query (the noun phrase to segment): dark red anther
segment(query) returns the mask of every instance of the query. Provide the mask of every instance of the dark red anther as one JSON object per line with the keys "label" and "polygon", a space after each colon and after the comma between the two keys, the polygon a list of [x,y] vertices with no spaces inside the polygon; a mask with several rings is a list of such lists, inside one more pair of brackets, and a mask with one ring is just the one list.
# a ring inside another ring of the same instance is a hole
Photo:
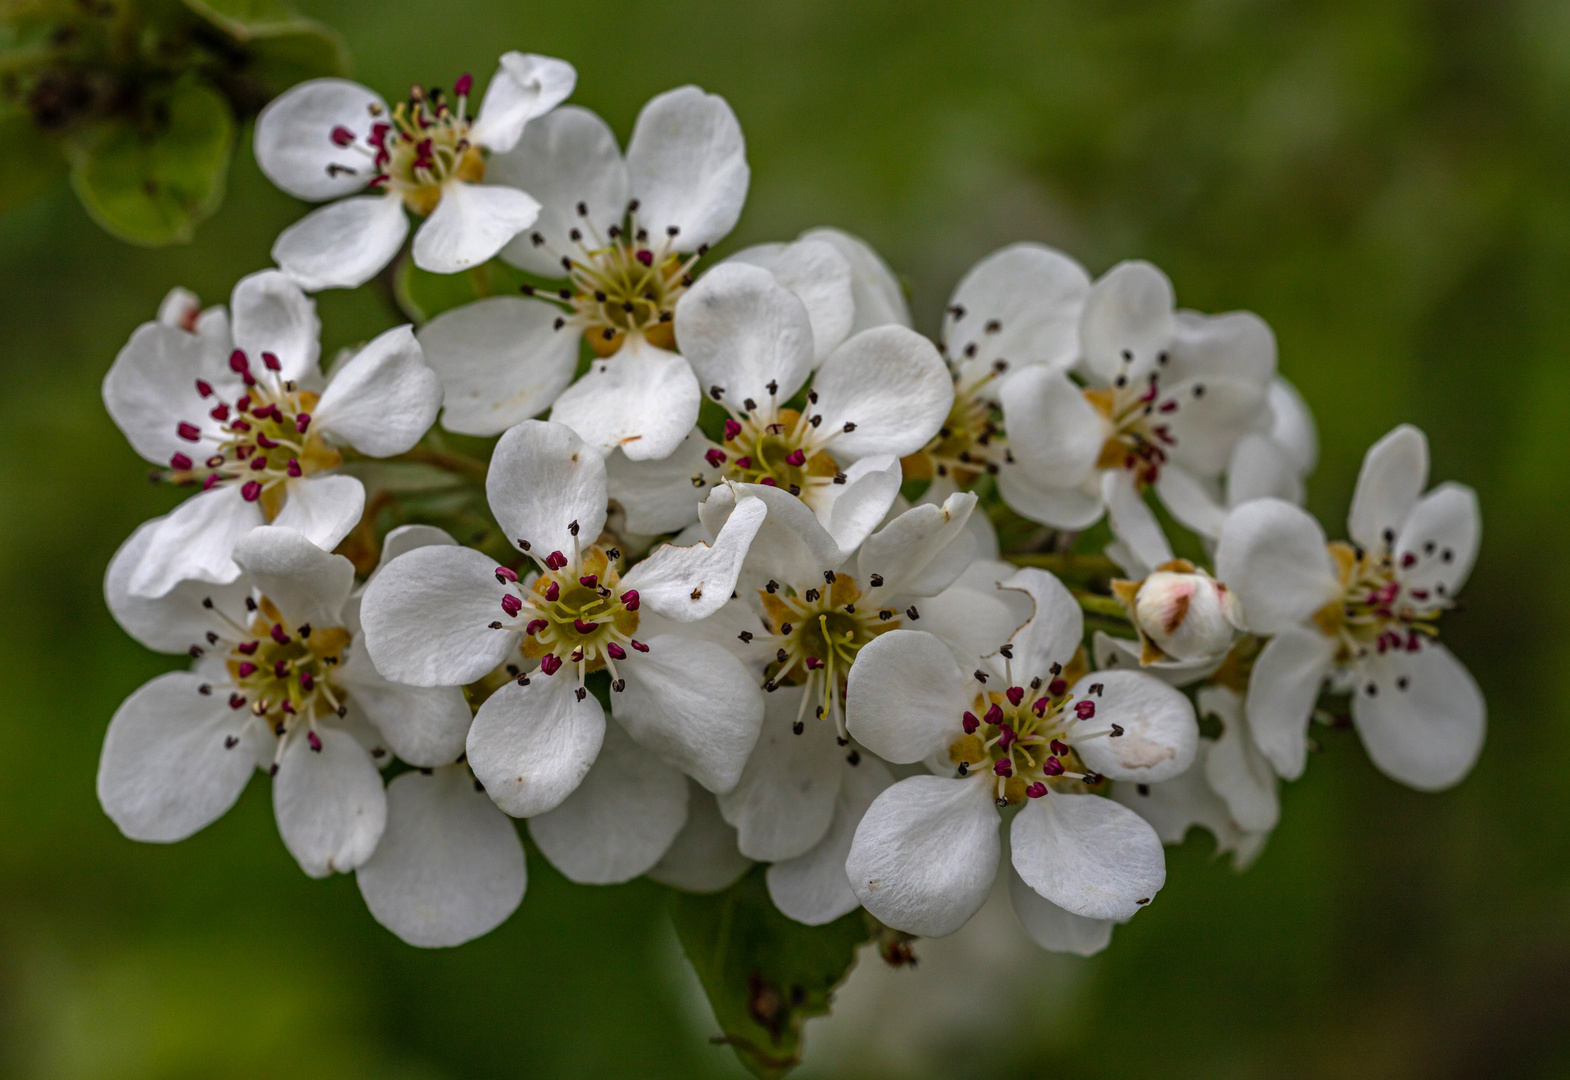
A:
{"label": "dark red anther", "polygon": [[999,746],[1005,750],[1011,745],[1018,741],[1018,737],[1014,730],[1009,725],[1005,724],[1000,727]]}
{"label": "dark red anther", "polygon": [[705,459],[712,468],[718,468],[724,465],[727,460],[727,454],[718,448],[710,448],[705,454]]}
{"label": "dark red anther", "polygon": [[1025,694],[1024,688],[1019,686],[1014,686],[1007,689],[1005,695],[1012,706],[1018,707],[1022,701]]}
{"label": "dark red anther", "polygon": [[501,605],[503,609],[509,617],[516,617],[522,609],[522,601],[517,595],[508,593],[501,598]]}
{"label": "dark red anther", "polygon": [[494,572],[498,582],[505,583],[516,583],[519,579],[519,575],[511,569],[505,566],[497,566]]}
{"label": "dark red anther", "polygon": [[203,481],[202,490],[206,491],[218,485],[220,478],[217,474],[211,474]]}
{"label": "dark red anther", "polygon": [[196,442],[200,440],[201,436],[201,430],[196,425],[183,421],[177,424],[177,434],[180,438],[190,442]]}
{"label": "dark red anther", "polygon": [[226,421],[229,417],[230,412],[230,408],[228,404],[221,402],[209,411],[209,416],[213,419],[220,422]]}
{"label": "dark red anther", "polygon": [[256,442],[258,446],[264,449],[270,449],[277,448],[280,444],[276,441],[270,438],[265,433],[259,432],[256,437]]}
{"label": "dark red anther", "polygon": [[334,144],[340,147],[349,147],[355,140],[355,135],[349,128],[339,125],[333,128],[331,132],[331,139]]}
{"label": "dark red anther", "polygon": [[[307,733],[307,741],[312,751],[320,753],[322,749],[322,742],[316,731],[311,731]],[[286,711],[293,711],[286,701],[285,705]]]}
{"label": "dark red anther", "polygon": [[1058,678],[1054,678],[1048,685],[1048,691],[1051,696],[1055,697],[1062,696],[1067,690],[1068,686],[1065,680]]}
{"label": "dark red anther", "polygon": [[455,95],[461,97],[465,97],[469,95],[472,89],[473,81],[472,75],[466,73],[462,75],[455,81],[454,88]]}
{"label": "dark red anther", "polygon": [[[295,714],[296,710],[290,700],[284,700],[281,704],[282,711],[291,715]],[[279,726],[279,732],[281,735],[283,728],[282,723]]]}
{"label": "dark red anther", "polygon": [[574,629],[579,633],[585,635],[589,634],[598,629],[598,623],[586,621],[581,618],[574,618]]}
{"label": "dark red anther", "polygon": [[1049,748],[1052,754],[1062,756],[1066,755],[1069,751],[1068,745],[1058,739],[1053,738],[1049,744]]}
{"label": "dark red anther", "polygon": [[235,407],[238,412],[243,413],[247,411],[252,403],[251,397],[247,394],[239,398],[235,403]]}
{"label": "dark red anther", "polygon": [[259,641],[254,640],[248,642],[242,643],[237,646],[238,651],[245,655],[253,655],[257,650],[259,646]]}
{"label": "dark red anther", "polygon": [[963,715],[963,727],[966,734],[972,734],[976,732],[980,725],[980,721],[973,713],[966,711]]}
{"label": "dark red anther", "polygon": [[630,641],[631,646],[636,650],[645,653],[649,652],[649,646],[634,639]]}
{"label": "dark red anther", "polygon": [[764,476],[759,481],[761,485],[773,487],[779,487],[774,477]]}
{"label": "dark red anther", "polygon": [[824,666],[821,659],[814,657],[808,657],[805,662],[807,670],[816,670]]}
{"label": "dark red anther", "polygon": [[737,421],[733,419],[726,419],[724,423],[724,441],[732,441],[742,432],[742,425]]}
{"label": "dark red anther", "polygon": [[596,575],[589,574],[580,576],[579,580],[580,584],[588,588],[595,588],[598,584],[598,580]]}
{"label": "dark red anther", "polygon": [[237,693],[233,693],[229,696],[228,703],[230,708],[236,710],[243,707],[247,703],[247,699],[243,696]]}
{"label": "dark red anther", "polygon": [[1011,777],[1013,773],[1011,762],[1007,759],[998,761],[993,765],[993,770],[996,775],[1002,777]]}
{"label": "dark red anther", "polygon": [[279,644],[289,644],[290,638],[282,624],[275,622],[271,629],[270,634],[273,640]]}
{"label": "dark red anther", "polygon": [[563,569],[567,564],[567,559],[561,551],[555,550],[548,555],[545,561],[547,568],[554,570]]}
{"label": "dark red anther", "polygon": [[794,467],[799,467],[805,464],[806,458],[804,451],[799,448],[787,455],[786,463]]}
{"label": "dark red anther", "polygon": [[544,598],[549,602],[554,602],[559,598],[560,592],[559,584],[553,580],[548,586],[544,594]]}
{"label": "dark red anther", "polygon": [[170,460],[170,464],[172,468],[178,471],[189,471],[193,466],[192,460],[186,455],[182,453],[175,453]]}
{"label": "dark red anther", "polygon": [[1038,717],[1043,717],[1050,704],[1049,698],[1044,697],[1038,699],[1032,704],[1031,709]]}
{"label": "dark red anther", "polygon": [[297,478],[303,476],[303,471],[296,458],[290,458],[287,463],[286,472],[288,476]]}
{"label": "dark red anther", "polygon": [[737,459],[735,466],[739,469],[745,470],[751,468],[753,463],[750,456],[745,456]]}
{"label": "dark red anther", "polygon": [[636,260],[646,267],[651,266],[654,258],[652,251],[645,249],[640,249],[635,254]]}
{"label": "dark red anther", "polygon": [[298,433],[305,433],[309,426],[311,421],[311,415],[307,413],[299,413],[295,419],[295,428]]}
{"label": "dark red anther", "polygon": [[289,664],[286,660],[279,660],[272,663],[274,678],[281,679],[288,678]]}
{"label": "dark red anther", "polygon": [[1074,707],[1077,717],[1082,721],[1090,719],[1094,717],[1096,710],[1095,703],[1087,699],[1077,702]]}
{"label": "dark red anther", "polygon": [[1158,411],[1162,413],[1173,413],[1178,407],[1178,403],[1174,400],[1169,400],[1158,406]]}
{"label": "dark red anther", "polygon": [[276,372],[281,371],[281,363],[277,355],[271,352],[261,352],[261,358],[265,366],[268,370]]}
{"label": "dark red anther", "polygon": [[265,470],[268,466],[268,462],[265,454],[258,454],[251,462],[250,467],[252,470],[259,471]]}
{"label": "dark red anther", "polygon": [[240,490],[245,501],[254,502],[258,500],[262,493],[262,485],[257,481],[253,480],[245,483]]}
{"label": "dark red anther", "polygon": [[1037,781],[1027,786],[1026,791],[1027,797],[1033,799],[1042,797],[1046,795],[1048,791],[1047,787],[1043,782]]}
{"label": "dark red anther", "polygon": [[211,384],[198,378],[195,383],[196,390],[201,397],[205,398],[211,396],[214,392]]}
{"label": "dark red anther", "polygon": [[1063,764],[1056,756],[1048,757],[1043,764],[1043,772],[1048,776],[1057,776],[1062,775],[1065,771]]}
{"label": "dark red anther", "polygon": [[248,359],[244,351],[239,349],[234,349],[230,355],[228,363],[229,368],[236,374],[245,374],[249,372],[249,364]]}
{"label": "dark red anther", "polygon": [[619,598],[625,610],[631,612],[639,610],[640,602],[639,594],[637,590],[626,590]]}
{"label": "dark red anther", "polygon": [[313,675],[307,671],[301,671],[299,680],[303,689],[310,691],[314,689],[315,684]]}
{"label": "dark red anther", "polygon": [[548,621],[544,619],[538,618],[529,622],[525,630],[526,636],[533,636],[548,626]]}
{"label": "dark red anther", "polygon": [[626,652],[617,642],[611,642],[606,645],[606,650],[609,656],[613,659],[620,660],[626,658]]}
{"label": "dark red anther", "polygon": [[366,139],[371,145],[381,150],[384,146],[386,137],[391,128],[390,124],[383,122],[372,124],[371,132]]}
{"label": "dark red anther", "polygon": [[541,659],[541,670],[547,675],[554,675],[562,666],[562,660],[554,654],[548,654]]}
{"label": "dark red anther", "polygon": [[241,661],[237,668],[237,673],[240,678],[246,678],[253,674],[258,670],[257,665],[249,661]]}
{"label": "dark red anther", "polygon": [[1004,720],[1004,715],[1000,706],[994,702],[990,706],[983,716],[984,721],[988,724],[993,725],[999,724]]}

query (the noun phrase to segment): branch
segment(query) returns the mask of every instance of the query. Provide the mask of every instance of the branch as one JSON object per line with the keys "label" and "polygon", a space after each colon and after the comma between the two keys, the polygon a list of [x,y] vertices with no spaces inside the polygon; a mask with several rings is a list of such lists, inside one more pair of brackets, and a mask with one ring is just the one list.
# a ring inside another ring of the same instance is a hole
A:
{"label": "branch", "polygon": [[457,475],[466,477],[483,485],[487,475],[488,467],[486,463],[464,454],[421,446],[417,446],[390,460],[429,465]]}

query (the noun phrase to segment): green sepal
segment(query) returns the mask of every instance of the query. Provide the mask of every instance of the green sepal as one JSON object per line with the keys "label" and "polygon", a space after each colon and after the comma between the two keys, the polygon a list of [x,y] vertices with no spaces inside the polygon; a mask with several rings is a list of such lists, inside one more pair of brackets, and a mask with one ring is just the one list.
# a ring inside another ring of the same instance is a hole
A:
{"label": "green sepal", "polygon": [[107,121],[71,145],[71,182],[88,213],[106,230],[130,243],[153,247],[191,240],[197,224],[213,213],[222,201],[236,128],[225,98],[205,86],[188,82],[152,100],[141,121]]}
{"label": "green sepal", "polygon": [[46,190],[67,172],[67,165],[59,145],[39,130],[29,115],[20,111],[8,111],[0,115],[0,144],[7,148],[0,160],[0,215]]}
{"label": "green sepal", "polygon": [[670,910],[672,922],[687,957],[697,974],[724,1034],[714,1039],[730,1046],[746,1069],[761,1078],[782,1077],[800,1063],[804,1020],[829,1013],[833,993],[854,966],[858,947],[872,937],[871,921],[859,909],[821,927],[807,926],[785,917],[773,906],[765,882],[765,867],[757,866],[732,887],[713,895],[672,894]]}

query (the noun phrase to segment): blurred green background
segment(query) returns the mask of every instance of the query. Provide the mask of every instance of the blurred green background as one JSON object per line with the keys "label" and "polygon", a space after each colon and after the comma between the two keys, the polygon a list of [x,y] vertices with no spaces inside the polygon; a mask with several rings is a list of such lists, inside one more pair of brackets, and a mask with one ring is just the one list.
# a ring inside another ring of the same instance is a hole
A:
{"label": "blurred green background", "polygon": [[[1437,796],[1408,792],[1374,772],[1351,733],[1337,732],[1284,797],[1284,820],[1253,870],[1237,876],[1199,832],[1170,854],[1168,887],[1098,960],[1050,959],[1024,949],[1002,923],[922,948],[917,971],[883,971],[871,956],[851,978],[841,1016],[809,1027],[809,1076],[1556,1077],[1570,1074],[1570,628],[1570,569],[1561,559],[1570,476],[1570,5],[1520,2],[1037,2],[509,3],[504,0],[309,0],[300,6],[347,36],[362,80],[390,96],[470,70],[483,82],[507,47],[568,57],[581,73],[575,100],[601,112],[624,137],[648,95],[689,80],[730,99],[748,136],[753,192],[731,247],[833,223],[869,238],[908,279],[920,327],[931,331],[952,283],[980,255],[1017,238],[1058,244],[1099,273],[1121,257],[1147,256],[1169,271],[1185,306],[1259,311],[1277,330],[1282,366],[1317,412],[1325,449],[1310,502],[1337,536],[1363,448],[1399,421],[1417,422],[1431,434],[1435,474],[1477,487],[1487,520],[1482,557],[1446,637],[1486,689],[1493,728],[1480,765],[1459,789]],[[308,881],[278,841],[265,780],[254,782],[234,811],[194,839],[168,848],[125,841],[99,810],[92,786],[104,725],[125,694],[177,661],[145,652],[115,628],[100,600],[103,565],[136,523],[171,506],[102,411],[98,383],[119,346],[175,283],[222,303],[236,278],[267,264],[271,238],[303,210],[260,177],[245,147],[234,164],[227,203],[186,249],[133,250],[99,232],[64,188],[0,221],[0,1065],[14,1078],[735,1076],[667,930],[657,887],[571,888],[538,859],[522,909],[497,933],[453,951],[406,948],[368,917],[351,877]],[[382,302],[365,290],[321,296],[328,351],[384,327]]]}

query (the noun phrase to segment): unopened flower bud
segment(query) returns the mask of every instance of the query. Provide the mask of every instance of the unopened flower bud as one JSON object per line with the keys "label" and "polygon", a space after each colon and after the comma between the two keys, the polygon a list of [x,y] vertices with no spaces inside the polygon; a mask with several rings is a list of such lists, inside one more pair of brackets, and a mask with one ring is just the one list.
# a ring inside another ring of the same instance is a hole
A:
{"label": "unopened flower bud", "polygon": [[1242,615],[1236,595],[1223,584],[1202,571],[1156,570],[1139,585],[1132,607],[1139,630],[1164,653],[1175,660],[1197,660],[1224,654],[1242,627]]}

